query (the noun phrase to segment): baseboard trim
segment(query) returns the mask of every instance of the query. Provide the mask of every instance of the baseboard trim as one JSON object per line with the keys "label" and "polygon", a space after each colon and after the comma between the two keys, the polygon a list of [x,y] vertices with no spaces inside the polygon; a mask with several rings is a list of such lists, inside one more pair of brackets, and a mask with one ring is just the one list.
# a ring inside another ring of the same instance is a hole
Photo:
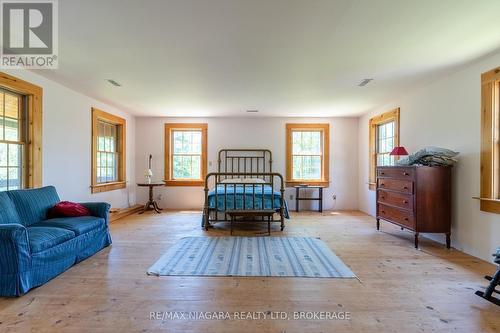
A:
{"label": "baseboard trim", "polygon": [[113,222],[120,219],[133,214],[141,211],[143,207],[142,205],[135,205],[128,208],[118,209],[111,209],[110,216],[110,222]]}

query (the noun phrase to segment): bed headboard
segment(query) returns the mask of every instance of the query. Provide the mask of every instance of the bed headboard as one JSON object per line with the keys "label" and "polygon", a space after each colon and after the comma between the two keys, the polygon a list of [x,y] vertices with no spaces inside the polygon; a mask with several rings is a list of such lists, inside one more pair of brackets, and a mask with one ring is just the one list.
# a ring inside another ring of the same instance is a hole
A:
{"label": "bed headboard", "polygon": [[252,173],[268,173],[272,172],[272,152],[267,149],[220,149],[218,155],[218,172]]}

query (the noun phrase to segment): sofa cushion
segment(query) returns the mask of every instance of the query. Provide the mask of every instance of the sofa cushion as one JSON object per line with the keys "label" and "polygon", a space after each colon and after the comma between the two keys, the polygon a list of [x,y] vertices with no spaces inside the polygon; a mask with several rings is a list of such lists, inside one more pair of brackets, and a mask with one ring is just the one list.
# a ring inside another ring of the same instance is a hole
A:
{"label": "sofa cushion", "polygon": [[15,206],[11,199],[10,198],[7,192],[0,192],[0,224],[5,224],[14,223],[21,224],[20,219]]}
{"label": "sofa cushion", "polygon": [[61,201],[53,207],[49,209],[47,215],[47,219],[50,219],[60,217],[71,217],[90,216],[92,215],[89,209],[82,204],[66,201]]}
{"label": "sofa cushion", "polygon": [[21,224],[28,226],[39,222],[46,219],[48,210],[60,201],[56,189],[52,186],[49,186],[36,189],[19,190],[9,191],[8,193],[15,205],[21,220]]}
{"label": "sofa cushion", "polygon": [[75,237],[75,233],[73,231],[61,228],[51,227],[39,227],[31,226],[27,227],[28,239],[32,253],[40,252],[65,242]]}
{"label": "sofa cushion", "polygon": [[73,231],[77,236],[99,228],[105,227],[105,219],[91,216],[83,216],[81,217],[69,217],[57,218],[49,219],[33,225],[33,226],[40,227],[46,226],[50,227],[54,227],[67,229]]}

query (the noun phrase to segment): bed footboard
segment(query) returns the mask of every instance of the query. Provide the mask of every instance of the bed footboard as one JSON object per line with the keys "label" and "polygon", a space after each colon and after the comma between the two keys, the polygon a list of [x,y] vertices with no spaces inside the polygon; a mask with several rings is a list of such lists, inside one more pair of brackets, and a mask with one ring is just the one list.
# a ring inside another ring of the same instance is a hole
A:
{"label": "bed footboard", "polygon": [[[279,220],[273,215],[271,222],[280,222],[281,230],[284,230],[285,206],[285,189],[283,177],[280,173],[268,172],[245,173],[233,172],[211,172],[205,178],[204,192],[205,196],[202,225],[207,230],[214,222],[229,222],[230,218],[226,213],[227,210],[261,210],[263,211],[271,209],[275,210]],[[252,182],[251,178],[256,178],[263,179],[263,182]],[[238,178],[251,179],[246,182],[238,182]],[[275,185],[279,190],[279,196],[275,191]],[[214,189],[209,195],[210,188]]]}

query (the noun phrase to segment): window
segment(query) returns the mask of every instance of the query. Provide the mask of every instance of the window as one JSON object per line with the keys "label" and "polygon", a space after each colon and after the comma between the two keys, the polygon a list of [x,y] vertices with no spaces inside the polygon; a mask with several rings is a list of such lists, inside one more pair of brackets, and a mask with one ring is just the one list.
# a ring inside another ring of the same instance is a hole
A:
{"label": "window", "polygon": [[287,162],[286,164],[287,186],[292,186],[300,184],[319,185],[329,185],[329,124],[286,124],[286,142]]}
{"label": "window", "polygon": [[26,117],[24,105],[24,96],[10,92],[6,90],[0,89],[0,191],[20,189],[25,187],[26,178],[24,170],[26,165],[25,161],[26,131]]}
{"label": "window", "polygon": [[481,158],[480,209],[487,212],[500,213],[500,68],[496,68],[481,75]]}
{"label": "window", "polygon": [[126,150],[125,141],[125,133],[126,123],[125,119],[110,114],[92,107],[92,183],[91,188],[93,193],[103,192],[127,187],[126,186],[126,177],[125,154]]}
{"label": "window", "polygon": [[165,181],[167,186],[203,186],[207,170],[207,124],[165,123]]}
{"label": "window", "polygon": [[370,119],[369,124],[369,138],[370,160],[369,188],[373,190],[375,189],[376,175],[376,166],[387,166],[394,165],[395,159],[390,153],[394,147],[399,146],[399,118],[400,110],[398,108]]}
{"label": "window", "polygon": [[376,125],[376,144],[377,166],[390,166],[395,164],[394,156],[391,156],[390,154],[395,146],[394,144],[395,142],[394,130],[395,120],[390,121],[382,124]]}
{"label": "window", "polygon": [[42,125],[42,88],[4,73],[0,73],[0,191],[38,187],[42,185],[41,133]]}

